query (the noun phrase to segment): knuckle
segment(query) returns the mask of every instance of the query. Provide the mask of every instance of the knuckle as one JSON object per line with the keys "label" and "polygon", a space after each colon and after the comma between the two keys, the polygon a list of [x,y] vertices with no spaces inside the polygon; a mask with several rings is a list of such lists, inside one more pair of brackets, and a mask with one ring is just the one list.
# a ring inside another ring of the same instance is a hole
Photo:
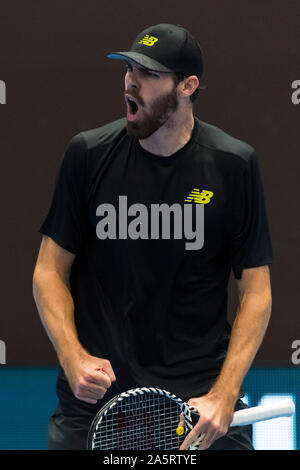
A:
{"label": "knuckle", "polygon": [[226,434],[227,430],[226,426],[223,425],[219,423],[214,423],[215,430],[216,430],[218,434],[222,435]]}
{"label": "knuckle", "polygon": [[90,373],[85,373],[83,379],[85,381],[89,381],[93,380],[93,375]]}
{"label": "knuckle", "polygon": [[214,420],[212,420],[210,424],[211,425],[211,429],[213,429],[215,431],[219,432],[221,430],[222,426],[219,422],[220,421]]}
{"label": "knuckle", "polygon": [[85,380],[81,379],[78,384],[77,389],[77,390],[81,391],[85,389],[86,385]]}
{"label": "knuckle", "polygon": [[189,405],[194,406],[196,405],[196,400],[192,398],[192,400],[191,398],[188,402]]}

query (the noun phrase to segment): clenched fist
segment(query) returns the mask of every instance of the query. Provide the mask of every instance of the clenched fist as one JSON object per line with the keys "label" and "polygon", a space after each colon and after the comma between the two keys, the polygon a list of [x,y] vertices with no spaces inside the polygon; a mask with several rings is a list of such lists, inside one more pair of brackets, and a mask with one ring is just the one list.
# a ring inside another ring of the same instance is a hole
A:
{"label": "clenched fist", "polygon": [[80,400],[92,404],[96,404],[98,400],[103,398],[107,390],[116,379],[113,369],[109,360],[104,359],[92,356],[87,353],[84,353],[72,358],[64,361],[63,368],[74,396]]}

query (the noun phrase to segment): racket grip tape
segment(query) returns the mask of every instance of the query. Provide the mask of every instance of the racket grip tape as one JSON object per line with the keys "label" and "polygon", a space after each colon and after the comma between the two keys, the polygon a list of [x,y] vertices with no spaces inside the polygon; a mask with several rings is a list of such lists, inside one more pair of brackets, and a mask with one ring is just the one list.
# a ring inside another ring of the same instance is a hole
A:
{"label": "racket grip tape", "polygon": [[295,411],[295,407],[294,402],[290,399],[286,399],[279,402],[275,402],[267,405],[263,405],[241,410],[234,413],[232,422],[231,422],[230,426],[237,426],[251,424],[260,421],[281,417],[285,417],[292,416]]}

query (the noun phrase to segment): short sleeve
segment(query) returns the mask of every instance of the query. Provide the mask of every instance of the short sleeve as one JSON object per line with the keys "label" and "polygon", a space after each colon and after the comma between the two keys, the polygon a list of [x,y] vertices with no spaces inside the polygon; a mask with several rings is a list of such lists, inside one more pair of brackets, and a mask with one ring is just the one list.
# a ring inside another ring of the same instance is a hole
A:
{"label": "short sleeve", "polygon": [[242,177],[237,183],[237,190],[235,194],[237,204],[234,207],[234,217],[233,230],[230,244],[231,246],[231,265],[235,278],[241,279],[243,269],[268,265],[273,262],[273,252],[266,209],[263,186],[257,156],[254,151],[250,156]]}
{"label": "short sleeve", "polygon": [[86,193],[86,147],[84,139],[81,134],[77,134],[70,141],[65,151],[56,180],[53,197],[48,214],[41,226],[39,231],[43,234],[48,236],[65,249],[75,254],[77,253],[83,241],[86,231],[87,226]]}

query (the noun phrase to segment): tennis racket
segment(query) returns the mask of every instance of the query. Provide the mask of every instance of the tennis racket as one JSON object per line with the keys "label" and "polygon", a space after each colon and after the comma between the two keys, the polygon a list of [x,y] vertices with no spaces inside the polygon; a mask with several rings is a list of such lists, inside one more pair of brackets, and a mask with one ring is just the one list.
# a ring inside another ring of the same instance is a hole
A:
{"label": "tennis racket", "polygon": [[[95,417],[89,431],[87,446],[89,450],[164,450],[178,449],[185,438],[199,418],[198,411],[168,391],[150,387],[144,387],[126,391],[114,397],[101,408]],[[277,417],[294,415],[295,406],[292,400],[287,399],[277,403],[240,410],[235,413],[230,426],[240,426]],[[201,437],[189,449],[194,450],[199,448]],[[184,418],[184,426],[179,426],[181,413]]]}

